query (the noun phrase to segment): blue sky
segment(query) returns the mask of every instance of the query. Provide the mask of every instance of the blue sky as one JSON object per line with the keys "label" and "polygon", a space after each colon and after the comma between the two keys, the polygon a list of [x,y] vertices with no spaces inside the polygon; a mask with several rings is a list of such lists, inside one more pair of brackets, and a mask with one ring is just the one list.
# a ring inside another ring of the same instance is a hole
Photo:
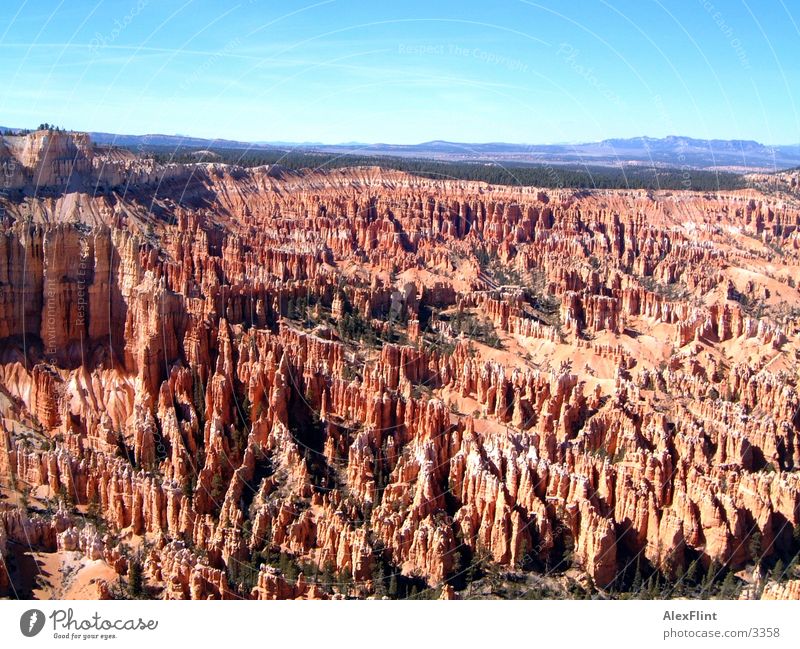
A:
{"label": "blue sky", "polygon": [[752,139],[771,144],[800,143],[800,6],[791,0],[622,0],[560,2],[541,0],[363,2],[359,0],[241,0],[238,4],[205,0],[3,0],[0,16],[0,125],[33,126],[46,121],[72,129],[132,133],[175,133],[255,141],[389,142],[412,143],[435,139],[478,142],[496,141],[542,143],[591,141],[613,137],[683,135],[705,138]]}

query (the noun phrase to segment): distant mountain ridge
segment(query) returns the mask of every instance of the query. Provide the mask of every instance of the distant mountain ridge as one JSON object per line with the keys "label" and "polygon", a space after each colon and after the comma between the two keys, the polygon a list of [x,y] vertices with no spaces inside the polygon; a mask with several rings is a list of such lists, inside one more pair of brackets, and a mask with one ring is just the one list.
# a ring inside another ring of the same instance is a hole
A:
{"label": "distant mountain ridge", "polygon": [[461,143],[438,140],[414,145],[373,144],[357,147],[342,145],[327,145],[316,149],[328,152],[354,153],[382,155],[398,155],[467,161],[536,164],[557,163],[604,165],[618,166],[624,164],[701,168],[739,168],[743,170],[780,170],[800,164],[800,145],[769,146],[750,140],[704,140],[681,136],[670,136],[663,138],[640,137],[634,138],[618,138],[589,143],[539,145],[533,144],[483,143]]}
{"label": "distant mountain ridge", "polygon": [[217,148],[263,150],[298,150],[306,152],[412,157],[426,159],[473,162],[488,164],[584,164],[612,166],[641,165],[664,167],[686,167],[700,169],[721,169],[775,171],[800,166],[800,144],[770,146],[751,140],[706,140],[684,136],[611,138],[596,142],[569,144],[516,144],[500,142],[466,143],[436,140],[413,144],[369,143],[350,142],[335,144],[312,142],[263,141],[255,142],[160,134],[132,135],[97,132],[89,132],[94,143],[145,150],[149,147],[171,147],[212,149]]}

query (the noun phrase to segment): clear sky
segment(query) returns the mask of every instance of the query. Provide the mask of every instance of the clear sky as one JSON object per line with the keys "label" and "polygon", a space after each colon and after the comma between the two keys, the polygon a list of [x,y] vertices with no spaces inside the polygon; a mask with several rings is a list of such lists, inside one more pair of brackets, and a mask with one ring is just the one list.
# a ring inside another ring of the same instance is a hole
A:
{"label": "clear sky", "polygon": [[413,143],[436,139],[476,142],[548,143],[590,141],[613,137],[685,135],[703,138],[753,139],[769,144],[800,143],[800,3],[794,0],[575,0],[571,2],[510,0],[405,0],[401,2],[348,0],[242,0],[238,3],[190,0],[5,0],[0,4],[0,125],[23,127],[49,122],[71,129],[137,134],[164,133],[258,141],[382,142]]}

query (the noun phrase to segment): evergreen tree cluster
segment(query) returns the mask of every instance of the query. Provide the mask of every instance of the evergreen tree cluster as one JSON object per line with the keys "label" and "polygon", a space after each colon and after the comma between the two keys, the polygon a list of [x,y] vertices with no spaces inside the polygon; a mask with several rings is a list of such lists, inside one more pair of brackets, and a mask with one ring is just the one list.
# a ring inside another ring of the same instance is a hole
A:
{"label": "evergreen tree cluster", "polygon": [[212,148],[207,158],[197,154],[196,148],[153,145],[145,148],[144,153],[163,163],[219,162],[247,167],[266,165],[278,165],[290,170],[313,169],[332,169],[356,166],[375,166],[402,171],[428,178],[482,181],[497,185],[528,186],[547,188],[676,190],[712,191],[739,189],[747,186],[744,176],[736,173],[694,169],[687,170],[631,165],[619,167],[522,163],[455,162],[405,157],[318,153],[308,151],[271,148],[257,149]]}

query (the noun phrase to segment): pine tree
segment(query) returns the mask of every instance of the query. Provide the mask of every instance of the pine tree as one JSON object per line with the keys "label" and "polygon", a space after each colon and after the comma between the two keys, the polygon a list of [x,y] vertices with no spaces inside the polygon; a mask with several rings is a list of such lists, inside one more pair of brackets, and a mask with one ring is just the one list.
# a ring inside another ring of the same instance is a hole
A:
{"label": "pine tree", "polygon": [[333,564],[329,561],[326,561],[323,566],[322,572],[320,577],[321,583],[324,588],[329,589],[333,586],[334,574]]}
{"label": "pine tree", "polygon": [[757,527],[751,536],[748,546],[749,551],[752,558],[756,564],[759,564],[761,560],[762,548],[762,536],[760,531]]}
{"label": "pine tree", "polygon": [[641,570],[640,559],[637,559],[635,575],[631,587],[631,591],[635,596],[639,595],[642,589],[643,581]]}
{"label": "pine tree", "polygon": [[648,599],[656,599],[659,597],[661,584],[660,575],[657,571],[650,577],[650,585],[648,591]]}
{"label": "pine tree", "polygon": [[709,563],[707,572],[702,585],[702,591],[707,594],[711,591],[713,585],[716,580],[719,570],[718,564],[714,561]]}
{"label": "pine tree", "polygon": [[353,575],[349,568],[345,568],[340,571],[339,578],[339,587],[342,594],[347,595],[349,594],[353,579]]}
{"label": "pine tree", "polygon": [[199,374],[197,370],[193,368],[192,370],[193,378],[193,403],[199,423],[200,430],[203,428],[205,419],[205,391]]}
{"label": "pine tree", "polygon": [[771,576],[772,580],[776,582],[781,582],[784,577],[784,563],[780,558],[776,563],[773,568]]}
{"label": "pine tree", "polygon": [[127,590],[128,596],[132,599],[137,599],[141,598],[144,592],[143,585],[143,578],[141,561],[138,556],[129,560],[128,571],[128,585]]}
{"label": "pine tree", "polygon": [[386,594],[385,573],[382,562],[376,561],[375,565],[372,572],[372,578],[374,594],[377,596],[381,597]]}
{"label": "pine tree", "polygon": [[211,483],[211,491],[210,495],[212,499],[215,504],[221,504],[221,500],[224,495],[224,484],[221,476],[217,473],[215,473],[212,478]]}
{"label": "pine tree", "polygon": [[698,560],[696,559],[690,563],[685,576],[687,582],[691,584],[696,584],[697,580],[698,566]]}
{"label": "pine tree", "polygon": [[786,571],[787,576],[791,579],[794,575],[800,562],[800,553],[797,553],[792,559]]}
{"label": "pine tree", "polygon": [[[665,579],[664,588],[660,598],[665,598],[666,596],[675,597],[682,597],[684,591],[685,567],[679,563],[671,574],[668,569],[664,574]],[[670,574],[673,578],[672,585],[670,585]]]}
{"label": "pine tree", "polygon": [[720,596],[721,599],[736,599],[738,595],[738,587],[733,572],[729,570],[722,584]]}

